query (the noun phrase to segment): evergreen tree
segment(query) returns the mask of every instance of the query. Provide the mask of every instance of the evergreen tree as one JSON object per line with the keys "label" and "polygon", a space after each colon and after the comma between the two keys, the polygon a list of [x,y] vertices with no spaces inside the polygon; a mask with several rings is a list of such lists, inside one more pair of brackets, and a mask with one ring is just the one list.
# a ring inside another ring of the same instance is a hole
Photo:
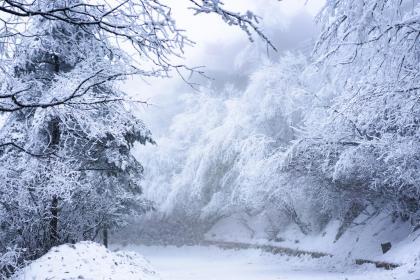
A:
{"label": "evergreen tree", "polygon": [[[153,142],[149,131],[139,119],[130,112],[126,95],[116,87],[114,81],[123,79],[130,71],[122,55],[110,51],[103,42],[96,38],[93,30],[63,22],[51,21],[41,18],[31,26],[41,36],[29,37],[23,41],[17,50],[9,83],[26,91],[25,102],[17,99],[12,102],[25,104],[29,102],[40,104],[57,102],[56,106],[44,108],[40,106],[24,106],[19,110],[11,113],[1,130],[2,138],[13,145],[6,146],[1,150],[0,159],[2,166],[0,176],[1,185],[0,194],[0,252],[4,253],[11,246],[27,250],[20,258],[34,258],[44,253],[52,246],[68,242],[76,242],[80,240],[92,240],[98,237],[99,232],[120,225],[127,216],[140,213],[150,209],[151,205],[141,197],[140,181],[143,169],[130,152],[136,142],[143,144]],[[60,102],[72,95],[72,102]]]}

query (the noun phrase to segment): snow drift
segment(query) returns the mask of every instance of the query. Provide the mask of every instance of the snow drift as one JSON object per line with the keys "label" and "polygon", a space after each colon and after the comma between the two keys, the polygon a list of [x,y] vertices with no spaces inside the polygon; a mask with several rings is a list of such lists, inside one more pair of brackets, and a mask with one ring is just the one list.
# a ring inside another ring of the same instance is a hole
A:
{"label": "snow drift", "polygon": [[13,279],[16,280],[29,280],[60,279],[64,280],[77,279],[88,279],[95,280],[99,279],[122,280],[154,280],[161,279],[151,267],[148,261],[138,254],[131,252],[112,252],[97,243],[91,242],[81,242],[76,244],[67,244],[52,248],[49,252],[37,260],[33,262],[17,274]]}

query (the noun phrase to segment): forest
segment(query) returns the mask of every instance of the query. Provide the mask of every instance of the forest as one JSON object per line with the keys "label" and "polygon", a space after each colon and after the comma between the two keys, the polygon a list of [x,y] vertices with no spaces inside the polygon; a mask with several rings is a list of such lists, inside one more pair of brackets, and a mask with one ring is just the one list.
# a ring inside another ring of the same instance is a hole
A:
{"label": "forest", "polygon": [[386,279],[419,280],[420,275],[420,2],[416,0],[257,0],[240,2],[229,0],[1,0],[0,8],[0,279],[29,280],[40,279],[239,280]]}

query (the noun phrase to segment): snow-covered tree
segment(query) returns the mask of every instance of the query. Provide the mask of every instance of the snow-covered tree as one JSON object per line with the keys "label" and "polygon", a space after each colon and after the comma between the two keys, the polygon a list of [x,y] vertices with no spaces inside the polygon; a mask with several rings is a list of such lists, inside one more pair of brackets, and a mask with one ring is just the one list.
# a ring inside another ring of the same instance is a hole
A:
{"label": "snow-covered tree", "polygon": [[343,212],[348,223],[370,205],[380,212],[389,205],[397,216],[411,219],[414,225],[419,223],[419,178],[420,161],[418,157],[420,145],[419,130],[420,121],[419,54],[420,4],[412,1],[358,1],[336,0],[328,2],[320,17],[323,29],[314,52],[314,58],[320,67],[329,67],[337,86],[336,98],[325,108],[330,115],[321,122],[314,119],[306,127],[308,134],[291,152],[290,168],[298,168],[304,173],[308,173],[333,182],[334,191],[342,195]]}
{"label": "snow-covered tree", "polygon": [[[157,218],[173,225],[173,230],[184,225],[186,220],[193,222],[198,231],[207,229],[198,226],[210,226],[221,218],[240,213],[267,215],[275,223],[282,227],[294,222],[306,233],[310,232],[309,220],[317,230],[317,218],[328,214],[327,206],[324,211],[314,211],[315,208],[322,208],[322,200],[325,189],[322,180],[318,180],[283,170],[283,164],[287,157],[287,149],[301,137],[301,127],[304,123],[307,111],[320,103],[311,93],[312,88],[320,88],[324,83],[313,70],[308,67],[308,60],[304,55],[287,53],[276,63],[267,62],[252,73],[248,86],[242,91],[229,86],[219,93],[203,88],[203,93],[186,95],[183,100],[187,109],[176,116],[168,134],[160,139],[158,147],[152,147],[142,154],[146,167],[145,192],[147,197],[157,202],[163,215]],[[331,92],[325,89],[325,95]]]}
{"label": "snow-covered tree", "polygon": [[[56,102],[56,106],[20,106],[19,110],[11,112],[1,130],[2,140],[10,145],[4,145],[1,152],[1,192],[0,196],[1,252],[12,246],[26,250],[20,259],[37,257],[54,245],[81,240],[95,239],[101,231],[122,224],[127,216],[146,211],[152,207],[141,196],[140,182],[143,170],[130,152],[135,142],[153,142],[148,131],[140,120],[135,117],[124,102],[125,96],[114,84],[113,80],[124,77],[129,68],[123,59],[113,56],[109,51],[88,29],[62,22],[41,20],[32,22],[32,28],[45,35],[38,37],[30,37],[22,41],[14,57],[13,72],[10,79],[26,89],[25,100],[14,100],[18,105],[28,101],[51,104]],[[76,95],[68,102],[62,102],[62,97]]]}
{"label": "snow-covered tree", "polygon": [[[171,12],[171,7],[155,0],[120,0],[112,1],[102,0],[91,3],[80,0],[65,0],[51,1],[47,0],[27,1],[8,0],[0,2],[0,35],[2,66],[2,93],[0,97],[0,112],[12,112],[23,108],[50,107],[70,102],[75,98],[85,94],[94,77],[85,77],[87,80],[72,92],[56,96],[54,100],[34,98],[23,85],[16,81],[10,80],[15,51],[22,50],[21,46],[28,37],[39,38],[43,37],[49,33],[32,27],[38,21],[57,24],[61,23],[82,29],[93,35],[101,48],[106,49],[109,55],[116,59],[124,59],[128,66],[124,72],[100,73],[92,73],[95,77],[101,75],[103,79],[116,79],[122,75],[137,74],[143,76],[152,76],[167,77],[173,69],[187,81],[185,74],[196,73],[203,73],[195,68],[191,68],[185,65],[173,63],[172,59],[182,57],[185,45],[193,44],[177,26]],[[190,0],[191,10],[198,14],[206,14],[211,13],[219,15],[226,23],[237,26],[246,32],[251,38],[254,32],[275,50],[275,48],[265,35],[258,28],[258,17],[250,11],[243,14],[225,9],[222,1]],[[68,53],[77,52],[78,41],[73,39],[75,44],[73,49]],[[75,34],[62,34],[63,37],[71,37]]]}
{"label": "snow-covered tree", "polygon": [[[297,224],[303,233],[322,229],[331,219],[339,219],[342,223],[336,238],[341,236],[358,215],[385,212],[404,219],[410,219],[414,229],[419,223],[419,176],[420,160],[418,156],[420,147],[419,36],[420,15],[419,4],[412,1],[357,1],[337,0],[328,2],[319,16],[323,29],[310,59],[286,55],[276,64],[262,67],[253,73],[245,91],[234,90],[190,96],[186,111],[176,116],[168,136],[162,139],[159,158],[149,157],[146,167],[153,170],[147,184],[155,189],[146,191],[149,197],[162,204],[162,208],[169,217],[189,217],[212,223],[219,218],[237,213],[266,213],[278,228],[289,223]],[[162,199],[170,189],[167,199]]]}

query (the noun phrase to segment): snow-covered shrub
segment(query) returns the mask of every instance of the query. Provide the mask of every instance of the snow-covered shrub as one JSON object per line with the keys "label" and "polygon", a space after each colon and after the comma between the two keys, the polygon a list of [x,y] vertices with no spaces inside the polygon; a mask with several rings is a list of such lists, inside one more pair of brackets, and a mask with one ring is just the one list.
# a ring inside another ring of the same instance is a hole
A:
{"label": "snow-covered shrub", "polygon": [[21,267],[21,254],[22,254],[24,250],[19,249],[15,246],[10,248],[10,247],[6,249],[2,255],[0,255],[0,278],[2,279],[6,279],[6,278],[11,276],[15,271]]}

